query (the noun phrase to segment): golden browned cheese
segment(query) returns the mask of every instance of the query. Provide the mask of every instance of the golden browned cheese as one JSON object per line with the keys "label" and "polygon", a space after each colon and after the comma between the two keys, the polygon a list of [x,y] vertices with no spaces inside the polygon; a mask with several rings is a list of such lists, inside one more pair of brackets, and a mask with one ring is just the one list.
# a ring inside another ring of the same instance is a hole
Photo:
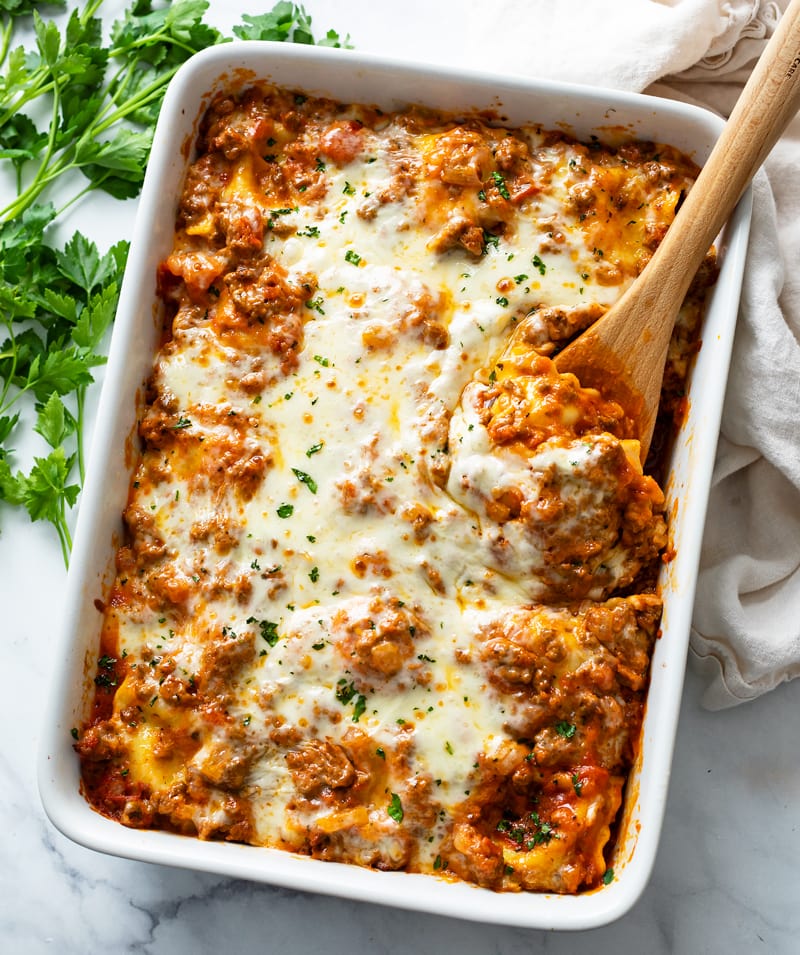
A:
{"label": "golden browned cheese", "polygon": [[[483,118],[343,105],[265,86],[214,98],[200,126],[196,153],[178,199],[173,246],[157,272],[165,328],[139,417],[140,450],[124,511],[125,537],[104,611],[94,707],[77,740],[85,795],[98,810],[124,824],[287,849],[319,858],[466,880],[494,890],[574,892],[599,885],[606,871],[626,779],[637,750],[652,647],[661,617],[654,572],[668,543],[663,494],[652,475],[643,472],[624,409],[555,369],[551,355],[606,310],[647,263],[697,172],[690,160],[665,144],[580,142],[533,126],[510,130]],[[677,417],[701,308],[701,281],[682,314],[671,354],[662,435]]]}

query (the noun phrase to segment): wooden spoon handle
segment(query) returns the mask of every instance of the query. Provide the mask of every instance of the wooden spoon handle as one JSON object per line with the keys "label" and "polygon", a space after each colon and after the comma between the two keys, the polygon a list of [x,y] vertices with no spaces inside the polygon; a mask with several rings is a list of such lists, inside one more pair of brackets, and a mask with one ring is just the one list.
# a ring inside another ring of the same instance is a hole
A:
{"label": "wooden spoon handle", "polygon": [[757,170],[800,107],[800,0],[793,0],[780,20],[777,30],[761,56],[712,152],[680,209],[675,221],[648,265],[650,284],[661,285],[654,273],[663,273],[664,284],[669,287],[679,280],[685,294],[700,263]]}

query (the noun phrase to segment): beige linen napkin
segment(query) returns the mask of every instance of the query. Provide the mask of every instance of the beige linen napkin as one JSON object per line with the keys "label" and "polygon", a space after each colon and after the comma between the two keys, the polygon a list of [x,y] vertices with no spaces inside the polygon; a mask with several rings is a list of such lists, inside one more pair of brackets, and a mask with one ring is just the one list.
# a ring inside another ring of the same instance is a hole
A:
{"label": "beige linen napkin", "polygon": [[[800,674],[800,425],[800,169],[800,119],[777,146],[754,184],[754,210],[742,300],[710,503],[693,621],[692,650],[708,667],[709,681],[703,704],[714,710],[746,701]],[[483,68],[690,99],[726,115],[737,98],[753,62],[767,42],[788,0],[591,0],[498,0],[473,18],[466,50],[459,51],[461,61],[478,63]]]}

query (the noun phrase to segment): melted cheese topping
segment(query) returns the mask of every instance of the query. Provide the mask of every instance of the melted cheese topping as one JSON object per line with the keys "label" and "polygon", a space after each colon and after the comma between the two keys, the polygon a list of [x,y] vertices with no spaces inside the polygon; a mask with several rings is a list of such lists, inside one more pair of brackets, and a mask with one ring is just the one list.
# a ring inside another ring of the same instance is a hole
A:
{"label": "melted cheese topping", "polygon": [[125,514],[128,535],[106,610],[95,712],[79,740],[86,794],[100,810],[126,823],[269,845],[367,866],[434,872],[496,888],[573,892],[597,883],[636,739],[659,602],[653,595],[613,596],[634,584],[666,545],[662,492],[640,469],[622,409],[556,371],[547,356],[612,303],[645,263],[695,170],[670,147],[583,145],[533,127],[515,130],[414,111],[390,115],[264,88],[212,103],[181,198],[173,248],[158,274],[168,331],[155,363],[140,426],[142,450]]}

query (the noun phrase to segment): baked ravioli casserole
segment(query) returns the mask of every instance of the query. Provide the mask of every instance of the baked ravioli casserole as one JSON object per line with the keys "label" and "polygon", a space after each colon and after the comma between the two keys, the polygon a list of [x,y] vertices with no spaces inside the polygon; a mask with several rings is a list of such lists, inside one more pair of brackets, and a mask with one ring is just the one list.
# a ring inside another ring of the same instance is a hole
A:
{"label": "baked ravioli casserole", "polygon": [[[126,825],[255,844],[378,869],[430,873],[498,890],[574,893],[609,881],[608,862],[627,776],[636,756],[651,652],[661,619],[655,572],[669,550],[662,489],[640,463],[640,449],[622,407],[556,370],[551,358],[563,344],[599,317],[644,267],[698,171],[688,158],[666,144],[582,142],[538,127],[505,128],[501,118],[345,105],[263,85],[214,97],[203,119],[177,208],[173,244],[157,275],[164,335],[140,404],[138,445],[113,583],[102,603],[103,626],[92,713],[75,734],[85,796],[98,811]],[[681,415],[682,391],[711,262],[687,299],[671,349],[660,433]]]}

